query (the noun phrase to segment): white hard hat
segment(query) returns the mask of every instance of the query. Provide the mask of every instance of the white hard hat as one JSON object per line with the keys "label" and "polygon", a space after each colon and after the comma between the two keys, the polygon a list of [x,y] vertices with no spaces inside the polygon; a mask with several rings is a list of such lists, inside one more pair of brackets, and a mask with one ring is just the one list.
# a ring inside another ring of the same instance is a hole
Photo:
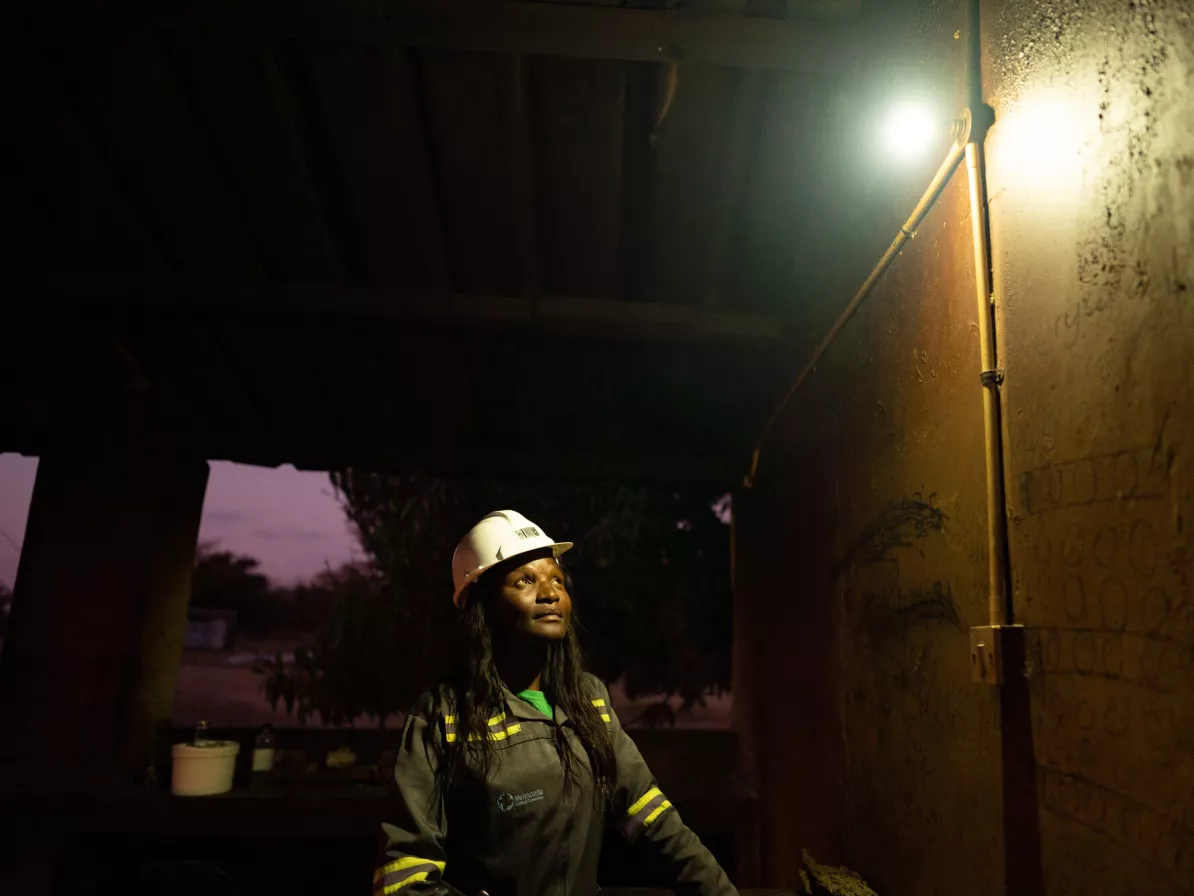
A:
{"label": "white hard hat", "polygon": [[551,547],[556,558],[574,546],[572,542],[555,542],[536,525],[521,514],[508,509],[488,514],[462,538],[453,554],[452,565],[454,588],[453,602],[458,607],[463,606],[465,589],[481,574],[498,563],[518,555]]}

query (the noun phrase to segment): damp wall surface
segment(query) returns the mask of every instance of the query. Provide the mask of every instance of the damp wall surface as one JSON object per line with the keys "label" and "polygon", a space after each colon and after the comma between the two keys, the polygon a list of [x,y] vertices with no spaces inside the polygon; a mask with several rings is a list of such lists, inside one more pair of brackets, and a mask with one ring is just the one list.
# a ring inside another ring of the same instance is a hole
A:
{"label": "damp wall surface", "polygon": [[[999,693],[970,681],[967,628],[987,623],[986,508],[976,307],[965,172],[961,167],[917,234],[785,413],[763,451],[758,480],[736,500],[735,701],[747,761],[763,793],[763,867],[768,885],[794,884],[801,848],[858,870],[883,895],[1004,893],[1010,858],[1005,839],[1003,782],[1010,764],[1027,761],[1035,771],[1041,889],[1048,895],[1194,893],[1194,562],[1189,545],[1194,407],[1194,311],[1190,306],[1194,204],[1194,35],[1190,4],[1123,2],[1053,4],[1007,1],[981,4],[983,97],[997,115],[986,143],[993,279],[997,299],[1012,597],[1015,620],[1027,626],[1031,743],[1020,757],[1002,749]],[[959,18],[953,4],[924,4],[915,29],[930,47],[942,48]],[[964,85],[966,67],[939,49],[937,75]]]}
{"label": "damp wall surface", "polygon": [[999,118],[988,140],[990,216],[1006,381],[1006,454],[1014,603],[1029,632],[1034,750],[1038,771],[1042,850],[1047,891],[1054,893],[1194,893],[1194,556],[1190,549],[1194,429],[1194,29],[1191,3],[1137,2],[986,4],[984,71],[987,97]]}

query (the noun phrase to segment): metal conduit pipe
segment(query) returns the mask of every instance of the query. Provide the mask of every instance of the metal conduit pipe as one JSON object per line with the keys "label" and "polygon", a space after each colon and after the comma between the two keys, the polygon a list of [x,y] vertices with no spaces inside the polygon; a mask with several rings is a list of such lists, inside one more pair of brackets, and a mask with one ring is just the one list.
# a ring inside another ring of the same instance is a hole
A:
{"label": "metal conduit pipe", "polygon": [[905,245],[914,235],[916,230],[943,190],[965,153],[971,137],[972,121],[970,110],[965,108],[960,117],[952,122],[953,140],[944,160],[908,218],[900,228],[893,241],[825,336],[817,346],[809,360],[764,426],[753,450],[750,468],[744,479],[744,486],[751,489],[756,478],[762,446],[789,402],[815,369],[821,358],[860,307]]}
{"label": "metal conduit pipe", "polygon": [[998,366],[990,263],[983,146],[973,140],[964,147],[969,187],[981,366],[980,377],[983,388],[983,401],[988,529],[989,626],[1006,626],[1010,623],[1007,593],[1008,544],[1004,486],[1001,410],[999,388],[1003,380],[1003,372]]}
{"label": "metal conduit pipe", "polygon": [[991,273],[983,140],[993,121],[993,109],[981,104],[973,109],[966,109],[954,123],[954,139],[946,157],[915,208],[890,245],[821,342],[763,428],[753,452],[750,468],[744,479],[744,486],[751,489],[757,476],[762,446],[789,402],[815,369],[822,356],[849,322],[910,238],[942,191],[960,160],[965,157],[969,189],[981,366],[980,379],[983,389],[983,407],[988,536],[988,625],[970,629],[972,663],[974,679],[990,684],[1004,683],[1004,654],[1009,646],[1007,638],[1021,636],[1021,627],[1012,624],[1008,592],[1009,557],[1005,494],[1000,393],[1004,372],[999,368],[995,333],[995,313]]}

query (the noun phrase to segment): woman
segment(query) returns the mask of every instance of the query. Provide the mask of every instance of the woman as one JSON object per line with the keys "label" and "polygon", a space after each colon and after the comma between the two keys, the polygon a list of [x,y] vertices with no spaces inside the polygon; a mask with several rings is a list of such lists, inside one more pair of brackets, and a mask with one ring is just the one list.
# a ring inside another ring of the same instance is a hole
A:
{"label": "woman", "polygon": [[540,528],[514,511],[490,513],[462,539],[453,556],[454,602],[460,612],[462,650],[449,681],[419,702],[406,720],[395,770],[398,795],[394,823],[384,825],[384,853],[374,877],[374,896],[487,892],[491,896],[573,895],[595,893],[598,858],[607,821],[637,847],[652,852],[670,873],[677,891],[724,896],[737,894],[725,874],[660,791],[638,751],[619,723],[603,683],[583,671],[572,619],[572,603],[558,558],[573,545],[553,542]]}

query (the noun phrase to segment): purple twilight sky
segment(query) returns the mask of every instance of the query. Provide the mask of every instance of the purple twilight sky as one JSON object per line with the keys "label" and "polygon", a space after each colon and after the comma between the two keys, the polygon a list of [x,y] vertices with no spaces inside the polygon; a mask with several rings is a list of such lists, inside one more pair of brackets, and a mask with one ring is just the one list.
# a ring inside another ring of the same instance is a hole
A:
{"label": "purple twilight sky", "polygon": [[[293,467],[261,468],[213,461],[203,512],[200,541],[215,541],[222,548],[259,558],[263,572],[280,585],[306,579],[328,566],[337,566],[362,554],[325,473],[296,471]],[[0,581],[14,585],[37,464],[36,459],[0,453]]]}

